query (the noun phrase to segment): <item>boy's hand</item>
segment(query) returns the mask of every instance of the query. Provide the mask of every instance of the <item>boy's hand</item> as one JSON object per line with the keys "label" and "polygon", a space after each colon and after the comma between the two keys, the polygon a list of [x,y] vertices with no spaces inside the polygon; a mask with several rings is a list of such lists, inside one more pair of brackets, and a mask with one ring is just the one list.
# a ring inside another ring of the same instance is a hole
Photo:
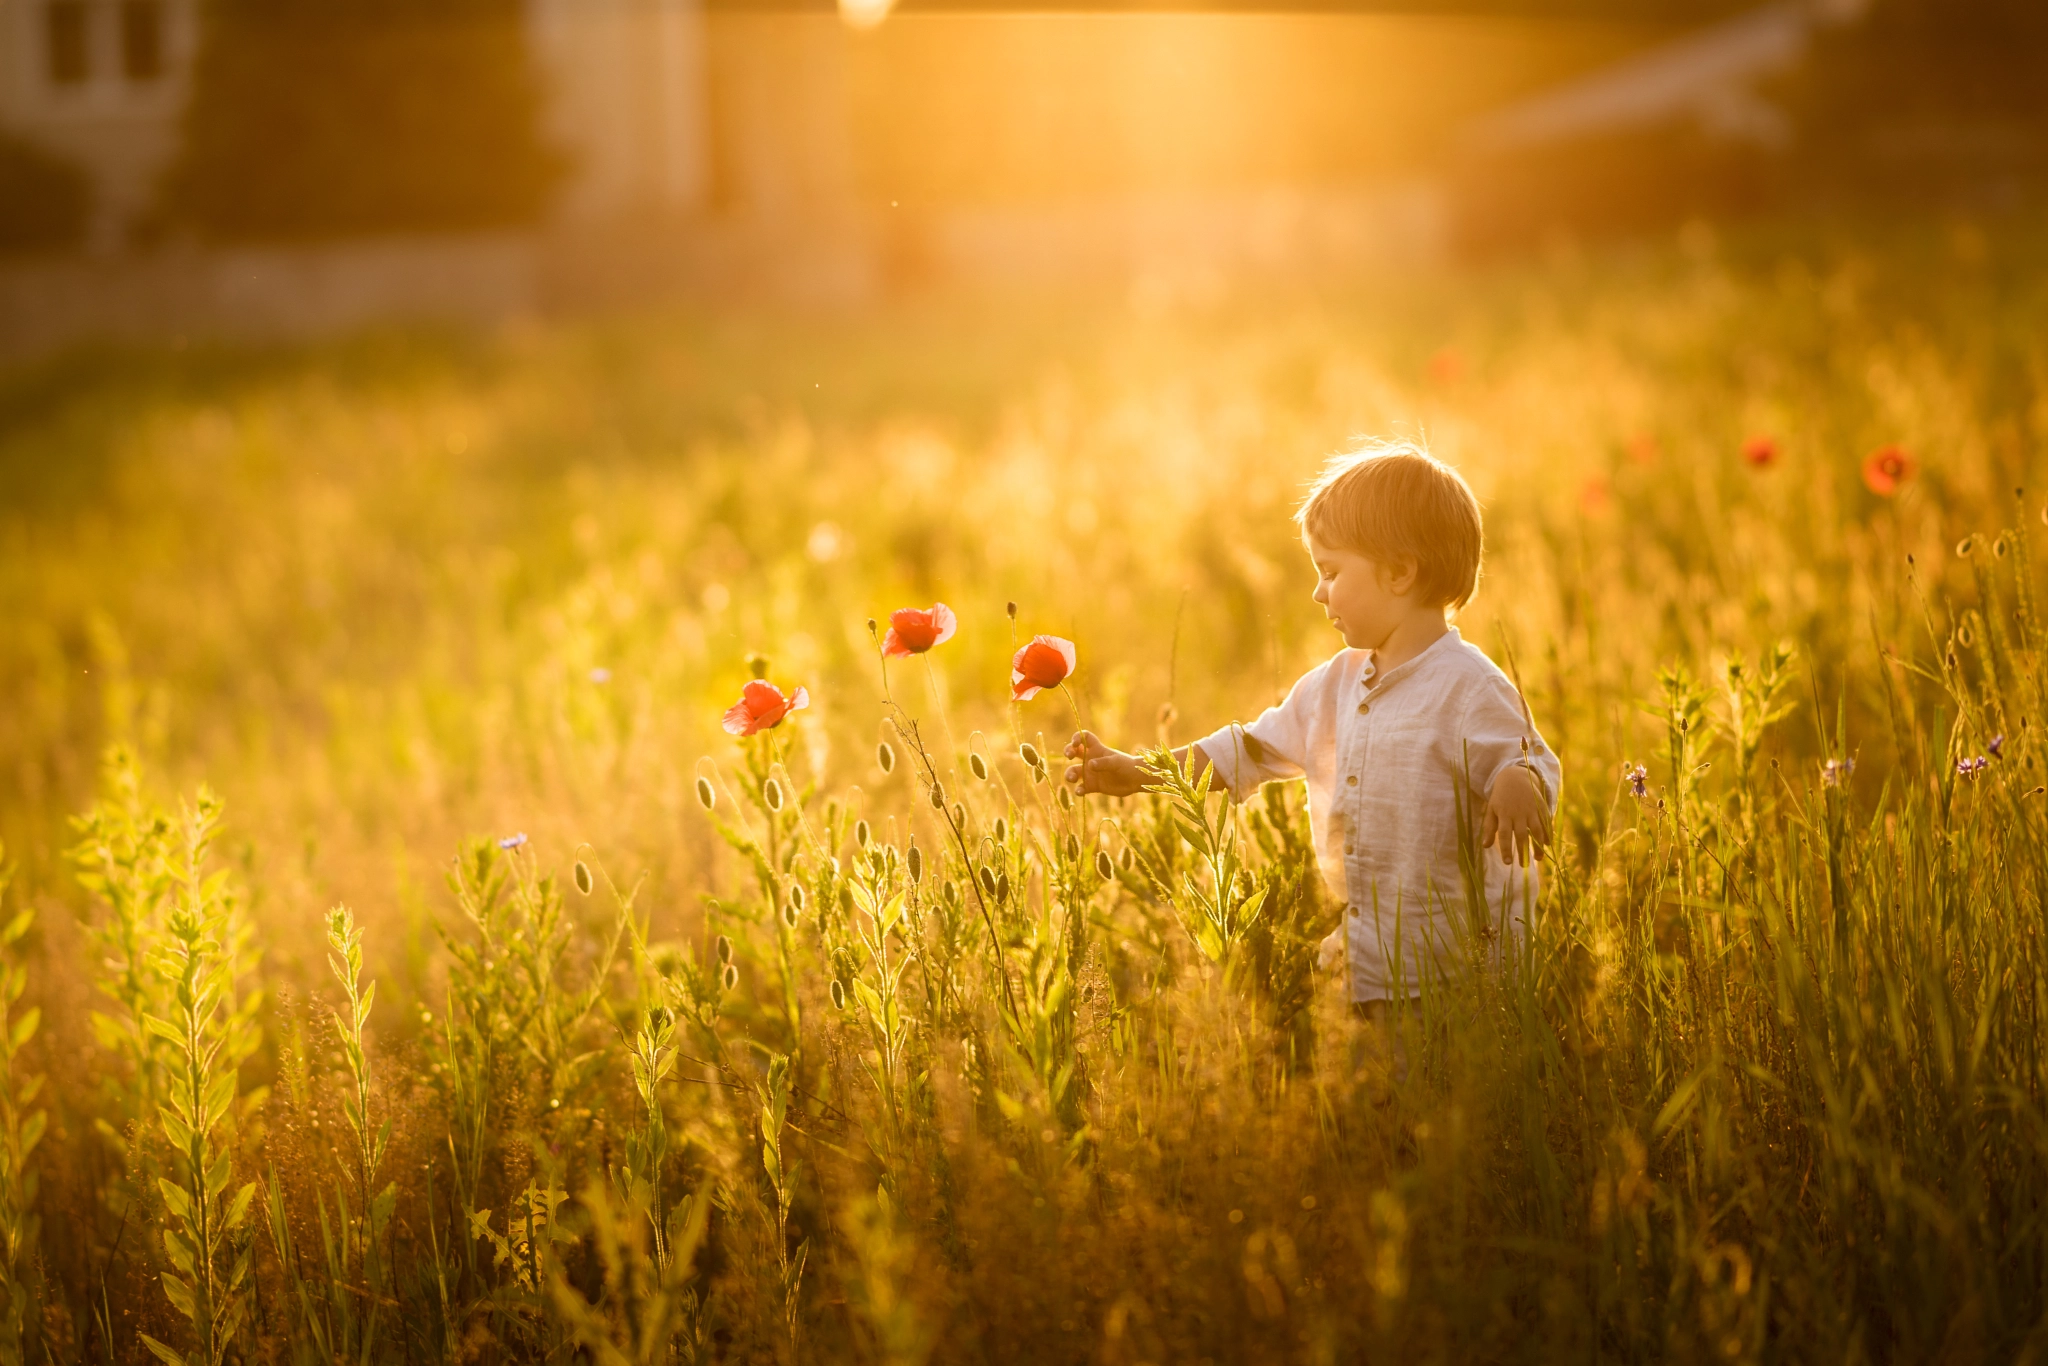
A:
{"label": "boy's hand", "polygon": [[1065,757],[1075,761],[1065,772],[1066,781],[1077,785],[1082,794],[1096,793],[1117,797],[1134,795],[1142,791],[1146,781],[1141,762],[1137,756],[1111,749],[1090,732],[1078,730],[1064,750]]}
{"label": "boy's hand", "polygon": [[1550,820],[1548,807],[1534,773],[1520,765],[1505,770],[1496,781],[1489,797],[1482,829],[1483,845],[1497,849],[1503,864],[1516,865],[1523,863],[1525,851],[1531,861],[1540,860],[1550,840]]}

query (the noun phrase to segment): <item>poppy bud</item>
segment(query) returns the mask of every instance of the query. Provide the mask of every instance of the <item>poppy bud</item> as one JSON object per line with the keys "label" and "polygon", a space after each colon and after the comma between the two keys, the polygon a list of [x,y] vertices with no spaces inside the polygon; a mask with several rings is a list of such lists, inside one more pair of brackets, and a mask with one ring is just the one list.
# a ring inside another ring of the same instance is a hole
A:
{"label": "poppy bud", "polygon": [[931,803],[934,809],[944,810],[945,804],[945,795],[942,785],[935,782],[932,786],[930,794]]}
{"label": "poppy bud", "polygon": [[700,777],[696,780],[696,794],[701,805],[708,811],[715,807],[716,797],[715,791],[708,778]]}
{"label": "poppy bud", "polygon": [[792,930],[796,928],[798,923],[799,909],[798,905],[793,901],[785,904],[782,914],[783,923]]}
{"label": "poppy bud", "polygon": [[733,956],[733,947],[729,937],[721,933],[715,940],[715,953],[718,962],[722,964],[730,963]]}
{"label": "poppy bud", "polygon": [[866,620],[866,627],[872,639],[877,636],[879,627],[877,619],[871,617]]}
{"label": "poppy bud", "polygon": [[914,884],[921,883],[923,872],[923,859],[920,849],[913,843],[908,849],[906,855],[906,864],[909,877]]}
{"label": "poppy bud", "polygon": [[850,914],[854,907],[854,901],[850,885],[841,885],[839,901],[843,913]]}
{"label": "poppy bud", "polygon": [[1122,868],[1127,871],[1132,868],[1134,860],[1132,849],[1127,845],[1120,854],[1119,863]]}
{"label": "poppy bud", "polygon": [[736,989],[738,982],[738,972],[736,964],[728,963],[725,967],[720,980],[725,991],[730,992]]}
{"label": "poppy bud", "polygon": [[1042,766],[1031,770],[1034,784],[1042,784],[1047,781],[1047,770]]}
{"label": "poppy bud", "polygon": [[970,755],[970,769],[977,780],[987,781],[989,776],[989,770],[982,756],[978,752]]}
{"label": "poppy bud", "polygon": [[994,824],[994,836],[997,844],[1006,843],[1008,838],[1008,828],[1006,820],[1002,817],[998,817]]}
{"label": "poppy bud", "polygon": [[855,833],[856,845],[865,851],[870,842],[871,834],[869,825],[864,818],[856,822]]}
{"label": "poppy bud", "polygon": [[801,913],[805,906],[806,900],[806,894],[802,885],[793,885],[790,892],[790,902],[797,912]]}
{"label": "poppy bud", "polygon": [[1035,769],[1041,766],[1043,762],[1041,755],[1034,745],[1028,742],[1023,742],[1019,748],[1020,756],[1028,766]]}
{"label": "poppy bud", "polygon": [[769,661],[763,656],[757,654],[748,656],[746,663],[751,678],[758,680],[763,680],[767,677]]}
{"label": "poppy bud", "polygon": [[965,828],[966,820],[966,814],[963,803],[956,803],[952,809],[953,824],[957,827]]}
{"label": "poppy bud", "polygon": [[1072,795],[1064,786],[1057,790],[1057,799],[1062,811],[1071,811],[1073,803]]}
{"label": "poppy bud", "polygon": [[1010,601],[1006,603],[1006,608],[1009,619],[1013,621],[1017,618],[1018,606],[1015,601]]}
{"label": "poppy bud", "polygon": [[1095,859],[1096,870],[1099,878],[1105,881],[1113,880],[1115,872],[1114,863],[1106,850],[1098,850]]}
{"label": "poppy bud", "polygon": [[959,901],[959,893],[956,884],[949,879],[943,883],[942,896],[948,906],[957,906]]}
{"label": "poppy bud", "polygon": [[765,784],[763,790],[763,796],[765,804],[770,812],[779,812],[783,805],[783,792],[778,780],[770,777]]}
{"label": "poppy bud", "polygon": [[1069,833],[1066,840],[1067,854],[1070,861],[1078,862],[1080,855],[1080,844],[1077,835]]}
{"label": "poppy bud", "polygon": [[995,896],[997,884],[995,875],[992,869],[984,865],[979,869],[979,879],[984,891],[991,897]]}
{"label": "poppy bud", "polygon": [[1009,897],[1010,889],[1010,881],[1006,871],[998,874],[997,881],[996,897],[999,903],[1006,903]]}
{"label": "poppy bud", "polygon": [[834,1007],[842,1011],[846,1009],[846,997],[845,990],[841,982],[835,978],[830,983],[829,991],[831,1000]]}
{"label": "poppy bud", "polygon": [[587,896],[592,892],[594,884],[591,872],[587,864],[578,859],[573,866],[573,875],[575,886],[580,893]]}
{"label": "poppy bud", "polygon": [[879,766],[885,774],[892,773],[895,762],[895,754],[893,748],[885,741],[877,745],[877,761]]}

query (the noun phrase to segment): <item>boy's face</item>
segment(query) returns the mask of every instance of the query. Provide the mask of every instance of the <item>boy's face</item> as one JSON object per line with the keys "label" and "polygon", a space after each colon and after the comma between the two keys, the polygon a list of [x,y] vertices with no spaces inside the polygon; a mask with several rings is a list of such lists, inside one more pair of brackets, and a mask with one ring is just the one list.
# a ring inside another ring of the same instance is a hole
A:
{"label": "boy's face", "polygon": [[1383,565],[1362,553],[1323,545],[1312,534],[1303,538],[1319,575],[1313,596],[1351,649],[1379,649],[1398,626],[1418,609],[1415,593],[1416,567],[1411,564]]}

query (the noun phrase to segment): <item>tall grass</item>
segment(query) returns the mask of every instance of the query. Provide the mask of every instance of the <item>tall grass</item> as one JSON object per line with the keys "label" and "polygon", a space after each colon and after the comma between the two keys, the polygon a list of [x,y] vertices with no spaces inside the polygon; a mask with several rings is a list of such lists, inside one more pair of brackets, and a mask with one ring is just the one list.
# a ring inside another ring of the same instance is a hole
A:
{"label": "tall grass", "polygon": [[[2,467],[26,514],[6,522],[3,753],[24,779],[0,805],[20,870],[0,914],[0,1354],[29,1361],[1108,1361],[2033,1359],[2048,1343],[2048,974],[2038,453],[2048,434],[2038,245],[2015,228],[1951,255],[1943,230],[1840,238],[1822,227],[1281,303],[1158,319],[1082,307],[929,305],[859,320],[654,320],[465,343],[386,338],[279,359],[129,357],[8,381]],[[1135,749],[1252,713],[1327,650],[1284,515],[1315,461],[1352,434],[1410,424],[1466,469],[1488,503],[1489,575],[1461,628],[1513,671],[1566,770],[1558,838],[1526,939],[1487,944],[1386,1022],[1354,1018],[1313,956],[1333,920],[1293,789],[1231,807],[1183,772],[1123,804],[1063,794],[1056,755],[1076,719]],[[923,663],[883,671],[869,619],[942,597],[963,629]],[[1038,629],[1081,643],[1074,696],[1005,702],[1009,652]],[[810,687],[813,707],[737,743],[716,729],[723,706],[754,676]],[[1896,442],[1918,466],[1889,496],[1864,483],[1863,457]],[[36,471],[58,446],[100,470],[88,486]]]}

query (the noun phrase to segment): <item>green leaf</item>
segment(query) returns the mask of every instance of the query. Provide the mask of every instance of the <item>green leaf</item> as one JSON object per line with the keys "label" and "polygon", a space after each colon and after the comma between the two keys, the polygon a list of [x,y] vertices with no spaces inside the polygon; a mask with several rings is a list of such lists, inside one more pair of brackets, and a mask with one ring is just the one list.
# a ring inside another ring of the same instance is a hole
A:
{"label": "green leaf", "polygon": [[239,1228],[245,1217],[252,1201],[256,1188],[256,1183],[252,1181],[244,1185],[234,1198],[227,1214],[225,1228],[231,1231]]}
{"label": "green leaf", "polygon": [[10,1051],[19,1049],[33,1037],[39,1027],[41,1012],[39,1007],[29,1007],[13,1024],[10,1034]]}
{"label": "green leaf", "polygon": [[191,1200],[187,1192],[181,1187],[167,1179],[159,1178],[157,1184],[166,1205],[177,1217],[189,1223],[192,1216]]}
{"label": "green leaf", "polygon": [[173,1024],[155,1016],[144,1014],[141,1021],[147,1033],[163,1039],[182,1048],[186,1041],[183,1032]]}
{"label": "green leaf", "polygon": [[146,1333],[138,1334],[146,1347],[168,1366],[188,1366],[186,1359],[170,1347]]}

